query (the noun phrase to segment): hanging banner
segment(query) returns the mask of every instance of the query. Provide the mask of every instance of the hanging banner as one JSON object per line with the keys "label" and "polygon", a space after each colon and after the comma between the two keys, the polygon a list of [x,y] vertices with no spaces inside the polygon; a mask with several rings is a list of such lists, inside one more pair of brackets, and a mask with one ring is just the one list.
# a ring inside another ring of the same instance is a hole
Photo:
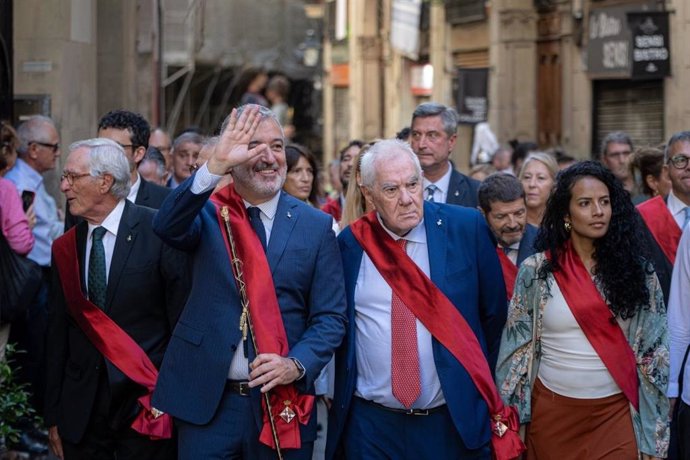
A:
{"label": "hanging banner", "polygon": [[419,29],[422,3],[421,0],[393,0],[392,6],[391,27],[391,46],[407,57],[413,60],[418,60],[419,44]]}
{"label": "hanging banner", "polygon": [[632,55],[631,78],[636,79],[659,79],[670,75],[670,45],[669,20],[667,12],[627,12],[628,25],[632,34]]}

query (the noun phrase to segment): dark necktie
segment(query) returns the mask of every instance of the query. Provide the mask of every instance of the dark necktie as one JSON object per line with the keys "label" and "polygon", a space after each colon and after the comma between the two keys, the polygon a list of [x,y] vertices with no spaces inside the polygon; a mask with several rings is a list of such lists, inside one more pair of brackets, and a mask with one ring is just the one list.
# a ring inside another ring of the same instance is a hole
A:
{"label": "dark necktie", "polygon": [[431,202],[435,202],[435,198],[434,197],[435,193],[438,188],[435,184],[431,184],[426,187],[426,188],[427,193],[426,200]]}
{"label": "dark necktie", "polygon": [[[421,384],[416,323],[416,318],[393,290],[391,302],[391,380],[392,392],[395,398],[408,408],[418,399],[421,393]],[[395,242],[405,251],[407,240],[400,239]]]}
{"label": "dark necktie", "polygon": [[257,207],[253,207],[246,208],[249,215],[251,224],[259,239],[265,251],[267,246],[266,235],[265,228],[261,220],[260,216],[261,210]]}
{"label": "dark necktie", "polygon": [[103,227],[96,227],[92,233],[92,244],[90,252],[88,271],[88,294],[89,300],[100,308],[103,308],[105,304],[107,280],[106,277],[106,267],[105,252],[103,244],[103,237],[107,230]]}

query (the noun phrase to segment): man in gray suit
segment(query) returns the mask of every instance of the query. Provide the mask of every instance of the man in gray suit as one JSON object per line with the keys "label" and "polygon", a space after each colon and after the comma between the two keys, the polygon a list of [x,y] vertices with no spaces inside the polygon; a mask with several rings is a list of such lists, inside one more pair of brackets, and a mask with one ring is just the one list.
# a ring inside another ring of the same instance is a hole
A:
{"label": "man in gray suit", "polygon": [[477,190],[479,186],[479,182],[466,176],[455,169],[449,158],[457,140],[458,114],[453,108],[434,102],[419,104],[413,113],[411,125],[410,143],[413,150],[419,158],[424,174],[424,199],[428,201],[440,202],[471,207],[478,207]]}

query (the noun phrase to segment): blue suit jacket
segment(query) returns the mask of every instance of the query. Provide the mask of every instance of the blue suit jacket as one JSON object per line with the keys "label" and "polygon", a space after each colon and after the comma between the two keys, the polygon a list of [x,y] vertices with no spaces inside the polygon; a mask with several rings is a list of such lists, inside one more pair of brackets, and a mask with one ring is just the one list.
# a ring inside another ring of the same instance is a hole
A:
{"label": "blue suit jacket", "polygon": [[518,256],[516,261],[518,268],[524,260],[528,257],[536,253],[534,246],[535,241],[538,234],[538,228],[530,224],[526,224],[522,239],[520,241],[518,252]]}
{"label": "blue suit jacket", "polygon": [[474,208],[478,207],[478,190],[480,182],[465,175],[454,169],[452,169],[446,203],[464,206]]}
{"label": "blue suit jacket", "polygon": [[[493,371],[496,362],[500,339],[507,312],[505,289],[501,269],[489,229],[480,213],[476,210],[457,206],[424,202],[424,224],[427,235],[431,280],[451,301],[461,313],[476,334]],[[348,228],[338,237],[345,271],[349,326],[347,334],[336,354],[335,395],[330,417],[326,458],[334,458],[348,416],[348,412],[357,381],[354,295],[357,278],[364,251]],[[480,447],[490,440],[489,417],[487,406],[466,371],[444,346],[432,338],[434,359],[443,392],[453,421],[466,446],[472,449]]]}
{"label": "blue suit jacket", "polygon": [[[171,246],[193,252],[191,293],[172,337],[164,358],[153,400],[154,406],[182,420],[196,424],[206,424],[211,420],[221,400],[233,355],[242,336],[239,328],[240,300],[214,206],[209,200],[210,192],[200,195],[191,194],[192,177],[173,190],[163,204],[154,221],[154,231]],[[305,367],[306,375],[296,383],[300,392],[313,394],[313,383],[340,343],[345,332],[345,302],[342,265],[332,226],[331,217],[281,192],[267,250],[267,255],[290,349],[289,356],[297,358]],[[315,417],[311,417],[308,428],[302,427],[303,441],[313,440],[315,436]],[[260,393],[256,388],[252,393],[256,423],[260,424]]]}

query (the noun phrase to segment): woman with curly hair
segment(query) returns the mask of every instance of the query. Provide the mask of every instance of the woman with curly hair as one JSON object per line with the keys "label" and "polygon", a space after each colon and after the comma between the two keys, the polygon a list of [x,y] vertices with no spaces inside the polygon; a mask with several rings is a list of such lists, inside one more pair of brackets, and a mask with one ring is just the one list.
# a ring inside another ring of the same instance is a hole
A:
{"label": "woman with curly hair", "polygon": [[621,182],[599,163],[585,161],[560,172],[554,192],[548,202],[535,246],[538,253],[524,261],[519,271],[502,339],[496,374],[499,390],[505,402],[518,408],[521,424],[527,424],[527,459],[637,459],[640,452],[644,459],[666,458],[669,440],[669,405],[665,394],[669,369],[665,307],[658,280],[647,259],[638,216]]}

